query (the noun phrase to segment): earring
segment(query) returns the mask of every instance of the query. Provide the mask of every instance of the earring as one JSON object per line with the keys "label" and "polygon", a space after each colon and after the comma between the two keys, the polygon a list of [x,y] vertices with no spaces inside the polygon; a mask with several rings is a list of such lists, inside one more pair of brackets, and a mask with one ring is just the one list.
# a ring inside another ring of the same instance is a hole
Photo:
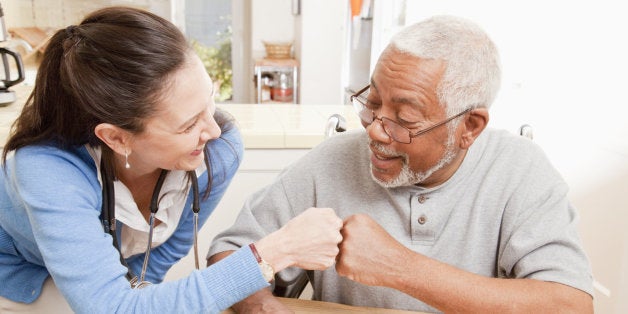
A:
{"label": "earring", "polygon": [[126,169],[130,169],[130,165],[128,161],[128,153],[125,148],[125,167]]}

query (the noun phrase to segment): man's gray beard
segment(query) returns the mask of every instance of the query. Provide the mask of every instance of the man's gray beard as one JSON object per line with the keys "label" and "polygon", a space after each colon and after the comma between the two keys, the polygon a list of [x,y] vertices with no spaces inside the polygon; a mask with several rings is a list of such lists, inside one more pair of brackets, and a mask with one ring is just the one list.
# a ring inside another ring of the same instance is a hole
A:
{"label": "man's gray beard", "polygon": [[455,133],[450,130],[446,147],[446,152],[436,165],[423,172],[414,172],[409,169],[409,156],[405,153],[399,153],[388,149],[379,143],[375,143],[369,138],[369,142],[376,150],[385,154],[388,156],[401,156],[403,160],[403,164],[400,174],[395,178],[390,181],[382,181],[373,174],[373,165],[370,163],[371,177],[380,185],[386,188],[390,188],[413,185],[421,183],[428,178],[435,172],[441,169],[452,161],[455,156],[454,149]]}

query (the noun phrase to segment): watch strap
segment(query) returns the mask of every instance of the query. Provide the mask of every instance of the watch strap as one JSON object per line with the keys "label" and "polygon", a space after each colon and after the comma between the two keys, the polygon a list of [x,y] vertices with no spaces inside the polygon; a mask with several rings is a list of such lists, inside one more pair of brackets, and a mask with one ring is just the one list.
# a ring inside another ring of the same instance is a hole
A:
{"label": "watch strap", "polygon": [[258,263],[261,263],[262,261],[262,259],[257,250],[254,244],[255,243],[250,243],[249,246],[252,252]]}
{"label": "watch strap", "polygon": [[265,280],[269,282],[273,280],[274,278],[275,273],[273,268],[269,263],[262,259],[257,250],[253,242],[249,246],[251,250],[252,253],[256,259],[261,271],[263,276]]}

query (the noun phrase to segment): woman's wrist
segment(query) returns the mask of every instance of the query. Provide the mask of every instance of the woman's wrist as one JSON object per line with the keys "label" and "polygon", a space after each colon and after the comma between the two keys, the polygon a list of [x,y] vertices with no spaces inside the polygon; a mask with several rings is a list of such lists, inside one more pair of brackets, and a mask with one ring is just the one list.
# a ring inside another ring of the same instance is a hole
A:
{"label": "woman's wrist", "polygon": [[284,248],[281,236],[277,234],[278,230],[277,232],[272,233],[256,242],[255,245],[258,253],[262,259],[270,264],[273,268],[276,273],[286,268],[294,265],[291,255],[286,252],[283,252],[282,248]]}

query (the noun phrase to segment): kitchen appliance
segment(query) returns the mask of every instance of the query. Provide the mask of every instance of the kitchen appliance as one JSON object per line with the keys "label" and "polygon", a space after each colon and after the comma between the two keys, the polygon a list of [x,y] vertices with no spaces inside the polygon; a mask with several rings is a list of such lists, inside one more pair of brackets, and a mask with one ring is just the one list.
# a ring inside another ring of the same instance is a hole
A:
{"label": "kitchen appliance", "polygon": [[[16,100],[16,96],[14,91],[9,90],[10,87],[23,81],[25,76],[24,67],[21,58],[19,54],[7,48],[0,48],[0,58],[2,62],[0,66],[3,70],[0,71],[5,76],[0,79],[0,106],[8,105]],[[12,80],[12,73],[11,68],[13,67],[10,63],[11,57],[15,64],[14,68],[17,70],[17,77]]]}
{"label": "kitchen appliance", "polygon": [[[25,72],[21,56],[17,52],[5,47],[0,47],[0,58],[2,61],[0,64],[0,84],[0,106],[5,106],[14,102],[17,98],[14,91],[9,90],[9,87],[13,86],[23,81],[25,77]],[[4,13],[0,4],[0,42],[7,42],[8,35],[4,21]],[[17,73],[17,77],[14,77],[13,73]]]}

